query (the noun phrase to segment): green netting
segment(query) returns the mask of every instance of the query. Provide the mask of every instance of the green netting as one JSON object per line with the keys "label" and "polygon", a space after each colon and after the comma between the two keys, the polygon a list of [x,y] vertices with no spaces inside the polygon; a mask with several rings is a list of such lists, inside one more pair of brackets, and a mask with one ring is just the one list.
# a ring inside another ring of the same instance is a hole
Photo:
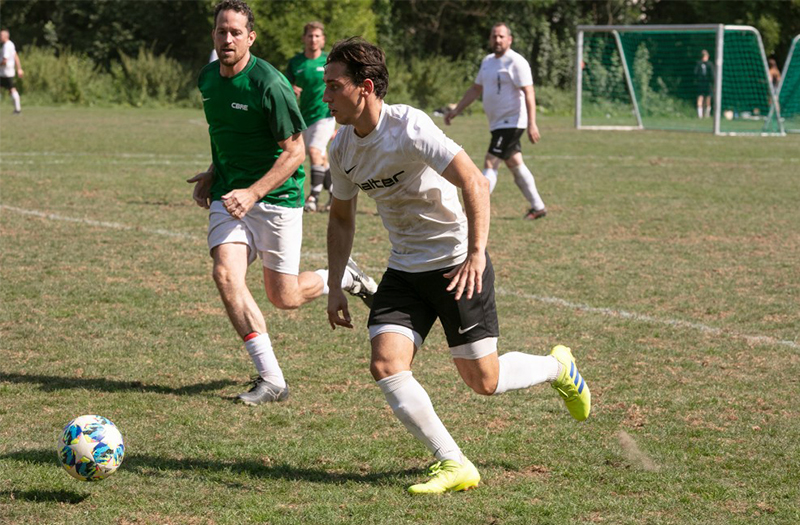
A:
{"label": "green netting", "polygon": [[767,72],[767,66],[759,45],[757,32],[725,29],[722,93],[722,104],[723,115],[720,125],[720,132],[752,133],[771,132],[779,132],[776,119],[768,119],[772,105],[772,90]]}
{"label": "green netting", "polygon": [[786,132],[800,133],[800,34],[794,38],[783,69],[779,95],[780,114],[784,121],[784,127]]}
{"label": "green netting", "polygon": [[[695,29],[691,30],[664,30],[604,32],[584,32],[581,113],[581,125],[586,126],[634,126],[638,124],[630,91],[624,73],[623,60],[628,69],[634,96],[644,129],[678,130],[712,132],[714,127],[716,34],[715,29]],[[725,29],[724,34],[723,57],[721,131],[729,133],[757,133],[778,131],[775,120],[769,118],[771,107],[770,89],[763,55],[755,32],[741,29]],[[707,61],[702,61],[701,55],[704,50],[710,55]],[[706,98],[711,100],[710,109],[706,109]],[[698,96],[703,98],[698,113]]]}

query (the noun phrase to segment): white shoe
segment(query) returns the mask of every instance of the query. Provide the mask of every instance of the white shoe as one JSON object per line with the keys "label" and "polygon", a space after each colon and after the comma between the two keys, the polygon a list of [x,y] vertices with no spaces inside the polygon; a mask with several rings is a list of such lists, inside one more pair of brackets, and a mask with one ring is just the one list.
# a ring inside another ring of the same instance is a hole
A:
{"label": "white shoe", "polygon": [[312,195],[307,198],[305,202],[304,209],[305,212],[316,212],[317,210],[317,199],[316,197]]}
{"label": "white shoe", "polygon": [[374,280],[363,272],[352,258],[349,258],[345,271],[349,273],[352,277],[353,283],[350,287],[344,290],[349,293],[362,299],[367,306],[371,308],[374,294],[376,293],[378,286]]}

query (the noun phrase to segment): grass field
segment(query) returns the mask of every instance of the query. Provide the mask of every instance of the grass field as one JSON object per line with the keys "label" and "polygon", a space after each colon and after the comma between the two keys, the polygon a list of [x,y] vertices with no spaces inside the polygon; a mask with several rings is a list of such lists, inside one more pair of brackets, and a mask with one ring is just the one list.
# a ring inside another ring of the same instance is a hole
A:
{"label": "grass field", "polygon": [[[484,475],[478,491],[412,499],[403,489],[420,480],[431,457],[395,420],[368,371],[367,309],[353,303],[357,331],[329,331],[323,300],[287,314],[268,305],[256,265],[250,276],[293,394],[286,404],[250,408],[232,403],[253,368],[229,324],[211,278],[205,242],[206,214],[192,203],[185,179],[209,165],[208,138],[201,111],[45,108],[29,107],[17,118],[5,104],[0,122],[0,300],[0,524],[112,523],[117,524],[386,524],[417,523],[462,524],[796,524],[800,520],[800,138],[717,138],[710,134],[575,132],[568,118],[540,117],[542,143],[523,147],[550,214],[533,224],[521,220],[526,205],[505,168],[493,197],[490,249],[496,269],[502,350],[544,353],[556,342],[571,346],[594,393],[591,419],[576,424],[549,386],[487,399],[470,393],[453,368],[441,331],[436,329],[416,358],[415,371],[448,428]],[[116,475],[98,484],[77,483],[57,466],[55,436],[68,420],[86,412],[106,415],[118,425],[126,439],[127,457]],[[373,205],[362,195],[354,250],[363,268],[380,276],[390,247]],[[447,131],[480,163],[489,139],[482,113],[459,119]],[[306,215],[303,268],[324,267],[326,215]]]}

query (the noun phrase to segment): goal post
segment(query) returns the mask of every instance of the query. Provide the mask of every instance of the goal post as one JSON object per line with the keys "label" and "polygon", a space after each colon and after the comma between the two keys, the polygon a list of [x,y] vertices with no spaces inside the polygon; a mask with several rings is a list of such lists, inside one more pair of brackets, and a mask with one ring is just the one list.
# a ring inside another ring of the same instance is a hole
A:
{"label": "goal post", "polygon": [[575,126],[580,129],[628,130],[655,129],[712,132],[719,135],[750,134],[784,134],[779,105],[771,87],[766,57],[760,35],[753,27],[716,24],[701,25],[578,26],[576,60],[576,105]]}

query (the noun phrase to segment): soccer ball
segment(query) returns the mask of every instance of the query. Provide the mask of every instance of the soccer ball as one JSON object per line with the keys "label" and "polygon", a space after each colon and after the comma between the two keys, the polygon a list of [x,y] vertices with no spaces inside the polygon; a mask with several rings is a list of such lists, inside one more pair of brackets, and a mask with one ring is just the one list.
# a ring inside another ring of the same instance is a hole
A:
{"label": "soccer ball", "polygon": [[124,453],[124,447],[122,435],[114,424],[106,418],[98,415],[83,415],[69,422],[64,428],[58,443],[58,456],[61,464],[72,477],[82,481],[99,481],[113,474],[123,461]]}

